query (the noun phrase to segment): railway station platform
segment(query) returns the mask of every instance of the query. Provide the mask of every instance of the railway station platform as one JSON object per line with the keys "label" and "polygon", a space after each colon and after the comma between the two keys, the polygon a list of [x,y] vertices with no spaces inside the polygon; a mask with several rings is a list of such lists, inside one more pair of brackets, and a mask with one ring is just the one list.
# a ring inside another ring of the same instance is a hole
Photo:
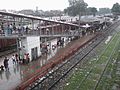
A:
{"label": "railway station platform", "polygon": [[[66,52],[70,51],[71,47],[73,49],[72,47],[77,47],[83,44],[89,40],[95,37],[97,35],[95,34],[90,34],[92,35],[88,35],[80,38],[81,39],[75,40],[74,40],[68,43],[66,46],[62,47],[58,47],[54,50],[55,51],[51,50],[51,53],[47,55],[43,55],[38,59],[27,64],[22,65],[20,64],[13,64],[13,63],[11,59],[12,55],[16,53],[13,53],[6,56],[9,58],[9,71],[0,71],[0,90],[16,90],[17,88],[18,87],[19,87],[27,83],[27,81],[28,83],[30,79],[35,76],[36,72],[40,70],[40,68],[41,68],[46,65],[50,62],[56,60],[56,59],[64,54],[66,54]],[[3,61],[4,57],[1,57],[0,60],[0,65],[3,65]],[[43,64],[45,65],[41,65],[41,63]]]}

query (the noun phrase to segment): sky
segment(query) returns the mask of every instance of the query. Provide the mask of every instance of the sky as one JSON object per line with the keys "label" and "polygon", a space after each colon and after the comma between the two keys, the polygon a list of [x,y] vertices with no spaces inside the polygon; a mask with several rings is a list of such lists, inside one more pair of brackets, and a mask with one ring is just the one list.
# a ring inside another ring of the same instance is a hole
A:
{"label": "sky", "polygon": [[[0,9],[15,10],[30,9],[31,9],[35,10],[37,5],[38,7],[38,9],[41,10],[45,10],[43,11],[50,10],[63,10],[67,7],[69,6],[68,0],[0,0]],[[91,7],[101,8],[106,7],[112,8],[113,4],[117,2],[120,4],[120,0],[84,0],[87,4],[88,2],[88,6]]]}

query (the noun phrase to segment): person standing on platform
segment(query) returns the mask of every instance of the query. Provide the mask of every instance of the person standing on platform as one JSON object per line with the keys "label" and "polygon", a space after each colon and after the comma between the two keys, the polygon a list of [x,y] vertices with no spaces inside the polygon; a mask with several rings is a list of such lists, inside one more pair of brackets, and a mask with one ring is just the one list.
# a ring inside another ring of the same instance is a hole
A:
{"label": "person standing on platform", "polygon": [[26,54],[24,54],[23,62],[21,63],[26,64]]}
{"label": "person standing on platform", "polygon": [[16,62],[15,55],[13,55],[12,58],[13,64],[17,63]]}
{"label": "person standing on platform", "polygon": [[10,30],[10,35],[11,35],[13,31],[13,27],[11,23],[9,28]]}
{"label": "person standing on platform", "polygon": [[4,66],[2,64],[0,67],[1,71],[4,71]]}
{"label": "person standing on platform", "polygon": [[28,64],[29,62],[29,53],[25,54],[24,55],[24,59],[23,64]]}
{"label": "person standing on platform", "polygon": [[11,31],[10,26],[8,23],[7,30],[8,35],[11,35]]}
{"label": "person standing on platform", "polygon": [[1,35],[4,34],[4,26],[2,21],[1,26]]}
{"label": "person standing on platform", "polygon": [[25,27],[23,26],[21,26],[21,35],[25,34]]}
{"label": "person standing on platform", "polygon": [[22,29],[20,24],[19,23],[18,30],[18,34],[21,35],[21,33]]}
{"label": "person standing on platform", "polygon": [[9,25],[6,24],[5,26],[6,26],[4,29],[5,36],[8,36],[9,34]]}
{"label": "person standing on platform", "polygon": [[21,51],[19,55],[19,60],[20,62],[18,63],[22,64],[24,61],[24,55]]}
{"label": "person standing on platform", "polygon": [[13,26],[13,30],[15,34],[16,32],[16,27],[14,22]]}
{"label": "person standing on platform", "polygon": [[30,61],[30,57],[28,52],[26,56],[27,62],[28,64]]}
{"label": "person standing on platform", "polygon": [[26,32],[25,30],[26,34],[28,34],[28,30],[29,30],[28,26],[26,26]]}
{"label": "person standing on platform", "polygon": [[53,51],[57,48],[56,47],[55,45],[52,45],[52,49]]}
{"label": "person standing on platform", "polygon": [[16,52],[15,57],[17,64],[19,60],[18,58],[18,54]]}
{"label": "person standing on platform", "polygon": [[8,69],[9,71],[8,63],[9,59],[6,57],[5,57],[4,61],[3,64],[4,62],[4,66],[7,72]]}

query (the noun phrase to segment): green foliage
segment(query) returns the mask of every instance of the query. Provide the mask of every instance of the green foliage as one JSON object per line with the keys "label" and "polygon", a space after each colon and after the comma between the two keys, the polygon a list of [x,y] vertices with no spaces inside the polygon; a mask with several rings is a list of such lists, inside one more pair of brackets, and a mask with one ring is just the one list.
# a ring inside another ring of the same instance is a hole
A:
{"label": "green foliage", "polygon": [[88,4],[83,1],[85,0],[69,0],[69,7],[66,8],[68,9],[64,9],[64,12],[69,14],[67,15],[75,16],[81,13],[82,16],[84,14],[86,10],[88,5],[86,5]]}
{"label": "green foliage", "polygon": [[[82,69],[81,69],[75,73],[71,77],[68,82],[69,82],[69,85],[66,85],[64,89],[65,90],[76,90],[78,87],[79,85],[79,90],[93,90],[96,85],[96,84],[100,78],[103,72],[103,75],[99,84],[96,90],[111,90],[111,86],[112,86],[114,82],[114,78],[112,78],[112,75],[111,76],[113,70],[114,64],[112,64],[116,61],[114,61],[118,55],[117,54],[116,50],[118,49],[119,43],[120,42],[118,42],[120,38],[119,37],[120,33],[119,33],[115,35],[114,36],[110,41],[105,48],[105,49],[101,54],[97,60],[93,63],[92,64],[87,62],[85,62],[92,65],[87,65],[87,64],[82,67]],[[119,80],[117,83],[119,84],[120,82],[120,80],[118,78],[115,80]],[[109,77],[110,75],[111,77]]]}
{"label": "green foliage", "polygon": [[95,7],[91,7],[87,8],[88,4],[83,1],[85,0],[68,0],[69,2],[69,8],[68,6],[65,10],[64,8],[64,13],[66,13],[71,16],[75,16],[80,14],[81,15],[85,15],[86,12],[87,14],[95,16],[97,12],[97,9]]}
{"label": "green foliage", "polygon": [[113,9],[111,9],[113,14],[118,15],[120,14],[120,7],[119,3],[115,3],[112,8]]}
{"label": "green foliage", "polygon": [[97,12],[97,8],[93,7],[89,7],[89,9],[88,7],[86,11],[88,15],[92,15],[95,16]]}
{"label": "green foliage", "polygon": [[109,8],[99,8],[99,10],[98,14],[107,14],[111,13],[111,9]]}

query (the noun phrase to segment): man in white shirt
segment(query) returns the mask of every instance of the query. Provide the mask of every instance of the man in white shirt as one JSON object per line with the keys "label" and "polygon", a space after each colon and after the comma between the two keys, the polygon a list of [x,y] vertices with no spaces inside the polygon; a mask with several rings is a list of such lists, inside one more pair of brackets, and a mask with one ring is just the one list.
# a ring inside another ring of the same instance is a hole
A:
{"label": "man in white shirt", "polygon": [[13,64],[17,63],[16,62],[15,57],[15,55],[12,56]]}

